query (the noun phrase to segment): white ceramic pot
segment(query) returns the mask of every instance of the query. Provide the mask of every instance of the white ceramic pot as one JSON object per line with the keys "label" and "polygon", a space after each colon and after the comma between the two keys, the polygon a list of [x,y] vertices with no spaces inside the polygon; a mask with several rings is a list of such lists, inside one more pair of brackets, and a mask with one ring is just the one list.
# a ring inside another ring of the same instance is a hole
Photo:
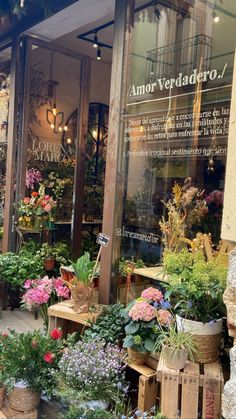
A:
{"label": "white ceramic pot", "polygon": [[189,332],[195,335],[213,335],[220,334],[222,331],[223,323],[223,319],[219,319],[208,323],[204,323],[187,319],[181,317],[177,315],[176,314],[177,330],[180,331]]}

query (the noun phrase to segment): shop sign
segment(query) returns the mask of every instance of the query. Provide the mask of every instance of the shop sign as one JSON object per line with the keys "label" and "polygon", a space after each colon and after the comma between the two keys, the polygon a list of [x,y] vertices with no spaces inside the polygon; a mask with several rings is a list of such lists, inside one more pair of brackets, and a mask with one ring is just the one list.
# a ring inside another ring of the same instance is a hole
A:
{"label": "shop sign", "polygon": [[55,162],[61,162],[67,158],[73,158],[75,153],[70,145],[68,145],[65,147],[61,144],[56,144],[49,141],[43,140],[38,140],[34,139],[32,142],[32,152],[34,160],[40,161]]}
{"label": "shop sign", "polygon": [[107,247],[109,243],[110,239],[110,236],[106,235],[102,233],[99,233],[98,237],[97,238],[97,242],[100,246]]}
{"label": "shop sign", "polygon": [[190,75],[184,75],[181,71],[176,78],[169,78],[161,77],[163,78],[158,78],[154,81],[150,83],[136,86],[133,84],[130,88],[129,93],[129,97],[133,97],[153,93],[157,90],[163,91],[164,90],[170,90],[174,88],[177,88],[185,86],[194,85],[200,83],[209,81],[213,81],[217,79],[223,79],[228,64],[226,62],[223,69],[219,73],[217,69],[201,71],[194,69]]}

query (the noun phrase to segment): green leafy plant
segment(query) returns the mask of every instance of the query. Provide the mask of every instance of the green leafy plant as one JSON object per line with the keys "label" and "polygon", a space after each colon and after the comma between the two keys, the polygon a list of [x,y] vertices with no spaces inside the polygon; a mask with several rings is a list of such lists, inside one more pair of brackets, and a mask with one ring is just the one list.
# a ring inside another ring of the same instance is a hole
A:
{"label": "green leafy plant", "polygon": [[223,293],[226,287],[227,269],[225,266],[218,265],[210,261],[205,261],[203,254],[200,251],[193,253],[186,249],[183,249],[178,253],[166,251],[164,257],[164,266],[168,277],[169,285],[166,286],[167,290],[165,297],[172,300],[175,313],[194,321],[206,322],[220,318],[225,315],[225,307],[223,301]]}
{"label": "green leafy plant", "polygon": [[141,260],[143,259],[139,259],[135,261],[134,258],[130,259],[126,259],[123,257],[122,257],[119,262],[119,272],[123,277],[127,277],[127,275],[131,275],[136,268],[142,268],[145,266],[143,261]]}
{"label": "green leafy plant", "polygon": [[4,383],[9,387],[13,387],[15,382],[20,381],[24,381],[28,386],[34,390],[43,391],[50,395],[55,388],[55,378],[52,372],[58,368],[58,363],[62,355],[63,343],[61,339],[61,331],[55,328],[50,335],[44,335],[39,331],[24,333],[17,333],[14,331],[9,331],[9,333],[3,333],[0,336],[0,358],[3,369]]}
{"label": "green leafy plant", "polygon": [[159,334],[157,338],[157,340],[155,344],[155,350],[160,352],[163,346],[169,347],[173,351],[173,355],[179,351],[179,350],[183,349],[187,350],[188,353],[191,360],[193,361],[193,355],[196,350],[195,347],[193,339],[191,334],[186,332],[181,331],[177,332],[175,325],[171,325],[168,329],[162,329]]}
{"label": "green leafy plant", "polygon": [[79,281],[83,282],[86,286],[90,284],[91,279],[91,275],[93,271],[93,269],[95,265],[95,261],[91,261],[90,259],[90,255],[87,251],[84,255],[77,259],[76,263],[72,263],[72,265],[74,269],[76,279],[73,281],[75,285],[77,281]]}
{"label": "green leafy plant", "polygon": [[43,275],[44,271],[42,260],[38,260],[38,258],[30,253],[23,252],[22,254],[17,255],[13,253],[9,252],[4,254],[0,254],[0,278],[4,281],[8,282],[13,287],[22,287],[24,283],[27,278],[32,279],[37,278]]}
{"label": "green leafy plant", "polygon": [[68,412],[65,413],[60,416],[61,419],[76,419],[80,418],[95,419],[114,419],[114,417],[113,413],[102,409],[95,409],[89,408],[73,405],[71,405]]}
{"label": "green leafy plant", "polygon": [[112,343],[118,343],[122,341],[125,335],[125,326],[126,322],[124,316],[122,315],[122,311],[125,307],[121,304],[114,304],[109,306],[105,306],[101,314],[97,319],[95,323],[91,323],[91,327],[86,330],[84,335],[84,339],[86,340],[99,338],[103,339],[107,342]]}

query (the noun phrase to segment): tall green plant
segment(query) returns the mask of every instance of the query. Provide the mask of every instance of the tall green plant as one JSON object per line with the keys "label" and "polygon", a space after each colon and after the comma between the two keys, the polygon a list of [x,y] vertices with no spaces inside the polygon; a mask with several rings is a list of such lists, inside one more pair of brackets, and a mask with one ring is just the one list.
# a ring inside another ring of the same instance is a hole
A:
{"label": "tall green plant", "polygon": [[95,265],[95,261],[91,261],[89,252],[86,252],[84,255],[77,259],[76,263],[72,263],[72,265],[74,269],[75,275],[77,280],[83,282],[86,286],[90,283],[91,279],[92,272]]}

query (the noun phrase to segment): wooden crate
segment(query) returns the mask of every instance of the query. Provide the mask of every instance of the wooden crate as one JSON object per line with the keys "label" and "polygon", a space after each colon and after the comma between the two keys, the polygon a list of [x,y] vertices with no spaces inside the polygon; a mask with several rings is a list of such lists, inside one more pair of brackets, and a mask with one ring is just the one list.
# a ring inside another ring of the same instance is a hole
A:
{"label": "wooden crate", "polygon": [[143,411],[148,411],[156,404],[157,394],[157,388],[156,371],[158,363],[154,358],[149,357],[145,365],[138,365],[131,363],[128,364],[128,367],[135,371],[139,374],[138,395],[138,401],[137,405],[139,410]]}
{"label": "wooden crate", "polygon": [[158,392],[158,397],[160,401],[159,406],[161,412],[169,419],[179,418],[184,419],[216,419],[221,418],[221,399],[224,382],[221,366],[218,361],[208,364],[201,365],[196,363],[192,363],[188,361],[184,370],[179,371],[175,371],[165,367],[161,357],[160,359],[157,371],[157,379],[159,383]]}

